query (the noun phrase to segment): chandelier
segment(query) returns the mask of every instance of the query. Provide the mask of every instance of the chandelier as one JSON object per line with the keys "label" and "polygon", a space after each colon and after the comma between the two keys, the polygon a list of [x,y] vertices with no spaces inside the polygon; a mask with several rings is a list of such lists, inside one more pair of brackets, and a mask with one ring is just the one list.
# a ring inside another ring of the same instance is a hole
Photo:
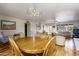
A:
{"label": "chandelier", "polygon": [[29,8],[29,16],[39,16],[39,9],[35,7],[37,6],[34,4],[33,3],[33,7]]}

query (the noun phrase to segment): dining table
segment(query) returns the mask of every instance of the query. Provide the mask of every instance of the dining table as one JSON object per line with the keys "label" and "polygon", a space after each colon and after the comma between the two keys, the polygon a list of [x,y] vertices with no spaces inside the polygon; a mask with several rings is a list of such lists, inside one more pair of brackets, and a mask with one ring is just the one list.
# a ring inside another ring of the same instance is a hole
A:
{"label": "dining table", "polygon": [[34,37],[36,38],[30,37],[26,37],[24,38],[20,38],[15,41],[18,46],[20,49],[22,51],[26,53],[35,54],[43,53],[44,51],[44,49],[46,45],[49,40],[46,38],[40,39],[42,38]]}

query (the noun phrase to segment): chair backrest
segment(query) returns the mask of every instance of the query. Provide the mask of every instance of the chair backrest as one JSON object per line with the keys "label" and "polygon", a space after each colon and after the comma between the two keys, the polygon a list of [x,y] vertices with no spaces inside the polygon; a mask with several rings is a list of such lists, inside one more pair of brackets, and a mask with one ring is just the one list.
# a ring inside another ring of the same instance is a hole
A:
{"label": "chair backrest", "polygon": [[43,56],[50,56],[54,54],[52,53],[54,53],[56,49],[55,42],[54,40],[56,39],[55,36],[51,38],[46,45],[44,51]]}
{"label": "chair backrest", "polygon": [[14,52],[15,56],[22,56],[23,55],[15,42],[12,37],[9,37],[9,42]]}
{"label": "chair backrest", "polygon": [[23,32],[18,33],[20,34],[20,38],[24,38],[25,36]]}

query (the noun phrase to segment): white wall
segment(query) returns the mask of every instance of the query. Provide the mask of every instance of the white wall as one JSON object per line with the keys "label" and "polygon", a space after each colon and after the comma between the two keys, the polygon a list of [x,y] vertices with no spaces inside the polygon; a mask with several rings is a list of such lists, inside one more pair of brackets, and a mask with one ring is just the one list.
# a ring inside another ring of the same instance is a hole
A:
{"label": "white wall", "polygon": [[36,22],[31,21],[31,36],[33,36],[36,32]]}
{"label": "white wall", "polygon": [[16,30],[0,30],[1,31],[3,31],[5,35],[12,35],[16,33],[23,32],[25,35],[25,30],[24,23],[27,21],[25,20],[15,18],[7,17],[0,17],[0,20],[4,20],[15,21],[16,23]]}

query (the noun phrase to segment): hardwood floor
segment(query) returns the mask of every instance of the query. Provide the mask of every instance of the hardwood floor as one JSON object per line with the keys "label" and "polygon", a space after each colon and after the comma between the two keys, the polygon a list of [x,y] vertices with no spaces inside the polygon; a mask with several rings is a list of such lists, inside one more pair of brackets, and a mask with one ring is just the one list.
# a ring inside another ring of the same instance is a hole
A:
{"label": "hardwood floor", "polygon": [[63,46],[57,46],[56,44],[56,52],[53,53],[53,56],[65,56],[65,51]]}
{"label": "hardwood floor", "polygon": [[74,44],[73,39],[69,39],[71,40],[66,40],[65,45],[65,52],[66,56],[74,56]]}
{"label": "hardwood floor", "polygon": [[73,40],[71,38],[70,40],[66,40],[65,42],[65,46],[62,46],[56,45],[56,53],[55,51],[53,55],[56,56],[74,56],[75,55],[74,52],[74,47]]}
{"label": "hardwood floor", "polygon": [[12,55],[12,50],[9,44],[10,43],[6,43],[4,44],[0,44],[0,56],[12,56],[13,54]]}
{"label": "hardwood floor", "polygon": [[[65,42],[65,46],[60,46],[56,45],[56,51],[51,55],[54,56],[74,56],[74,50],[73,52],[74,48],[73,41],[71,40],[66,40]],[[7,43],[8,44],[0,45],[0,55],[7,56],[13,55],[11,53],[10,45]]]}

